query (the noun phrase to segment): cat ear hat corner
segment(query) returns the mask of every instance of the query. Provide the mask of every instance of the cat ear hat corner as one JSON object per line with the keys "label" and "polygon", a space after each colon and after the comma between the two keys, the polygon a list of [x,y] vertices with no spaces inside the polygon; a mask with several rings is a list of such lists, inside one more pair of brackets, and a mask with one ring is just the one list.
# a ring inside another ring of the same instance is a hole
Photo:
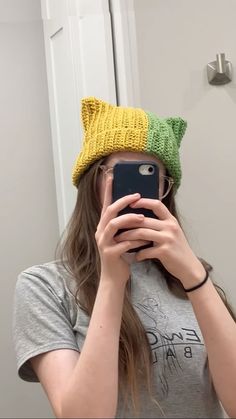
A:
{"label": "cat ear hat corner", "polygon": [[161,160],[175,183],[176,191],[180,185],[181,179],[181,168],[179,152],[180,145],[188,123],[180,117],[175,117],[161,118],[151,112],[138,108],[115,106],[95,97],[87,97],[81,100],[81,114],[84,131],[83,146],[75,162],[72,173],[72,181],[74,186],[77,186],[79,178],[88,168],[93,163],[103,157],[119,151],[142,152],[150,154]]}

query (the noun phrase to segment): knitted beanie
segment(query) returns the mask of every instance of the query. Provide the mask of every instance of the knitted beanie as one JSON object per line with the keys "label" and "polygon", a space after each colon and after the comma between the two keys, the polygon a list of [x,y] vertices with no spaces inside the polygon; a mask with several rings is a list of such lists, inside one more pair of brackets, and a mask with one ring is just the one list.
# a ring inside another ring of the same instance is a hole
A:
{"label": "knitted beanie", "polygon": [[179,154],[179,149],[181,141],[186,129],[187,122],[179,117],[161,118],[150,112],[138,108],[114,106],[94,97],[82,98],[82,108],[81,113],[84,130],[84,134],[83,147],[75,162],[72,175],[72,182],[76,186],[80,177],[93,162],[112,153],[122,151],[141,152],[150,154],[160,159],[174,180],[176,189],[179,187],[181,179],[181,168]]}

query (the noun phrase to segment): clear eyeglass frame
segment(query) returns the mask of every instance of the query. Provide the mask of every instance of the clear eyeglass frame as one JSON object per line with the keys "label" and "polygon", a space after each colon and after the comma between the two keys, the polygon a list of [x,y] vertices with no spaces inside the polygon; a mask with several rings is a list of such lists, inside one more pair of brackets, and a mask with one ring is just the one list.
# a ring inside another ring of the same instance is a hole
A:
{"label": "clear eyeglass frame", "polygon": [[[159,180],[161,180],[162,181],[164,185],[164,189],[165,193],[163,195],[159,196],[159,199],[162,200],[168,195],[174,184],[175,183],[173,178],[169,176],[165,175],[159,175]],[[105,175],[109,174],[109,173],[113,174],[113,167],[109,167],[105,165],[100,165],[99,168],[103,173]]]}

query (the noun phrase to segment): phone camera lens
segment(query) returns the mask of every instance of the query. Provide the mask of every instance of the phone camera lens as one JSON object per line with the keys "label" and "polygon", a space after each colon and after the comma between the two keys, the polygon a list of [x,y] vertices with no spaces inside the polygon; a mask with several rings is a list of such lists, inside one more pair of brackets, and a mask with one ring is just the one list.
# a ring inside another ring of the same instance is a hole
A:
{"label": "phone camera lens", "polygon": [[148,169],[149,173],[153,173],[153,167],[151,166],[150,165]]}

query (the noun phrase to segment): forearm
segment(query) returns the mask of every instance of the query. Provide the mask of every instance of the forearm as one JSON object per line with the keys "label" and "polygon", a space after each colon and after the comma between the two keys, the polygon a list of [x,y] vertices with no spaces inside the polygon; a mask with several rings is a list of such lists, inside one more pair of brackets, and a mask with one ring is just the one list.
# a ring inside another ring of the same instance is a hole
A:
{"label": "forearm", "polygon": [[191,302],[199,325],[204,339],[208,356],[210,370],[218,396],[224,407],[227,413],[231,417],[236,417],[236,400],[235,396],[236,382],[236,325],[212,283],[209,279],[204,286],[188,294],[188,296]]}
{"label": "forearm", "polygon": [[97,294],[86,338],[78,361],[64,395],[62,409],[62,417],[94,417],[114,417],[116,412],[118,393],[118,365],[119,343],[120,329],[122,313],[124,293],[124,287],[110,283],[100,283]]}

